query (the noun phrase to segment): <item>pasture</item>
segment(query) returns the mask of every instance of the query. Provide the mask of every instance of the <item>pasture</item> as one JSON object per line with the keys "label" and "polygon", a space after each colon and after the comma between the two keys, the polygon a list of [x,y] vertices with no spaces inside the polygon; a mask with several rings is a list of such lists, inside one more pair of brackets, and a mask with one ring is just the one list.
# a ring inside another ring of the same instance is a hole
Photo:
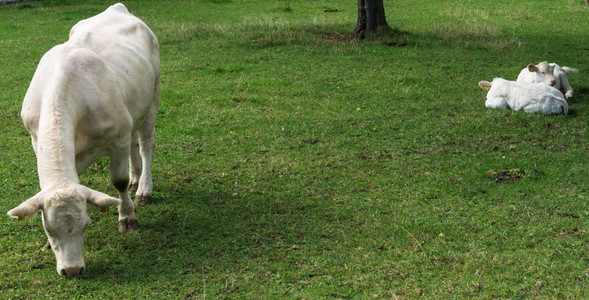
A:
{"label": "pasture", "polygon": [[[50,298],[314,299],[467,298],[589,298],[589,7],[581,0],[455,0],[384,0],[391,32],[359,42],[350,38],[356,22],[356,1],[240,0],[150,1],[132,0],[124,2],[130,12],[147,22],[160,41],[162,94],[156,129],[157,146],[153,165],[154,204],[135,209],[141,227],[136,233],[118,234],[116,208],[105,214],[91,209],[85,245],[86,274],[70,279],[57,276],[53,252],[40,250],[47,240],[39,217],[22,223],[0,216],[0,296],[11,299]],[[0,167],[1,215],[39,191],[35,156],[20,117],[21,103],[40,57],[54,45],[65,42],[70,29],[77,21],[102,12],[114,1],[46,1],[0,6],[0,113],[3,120]],[[545,60],[580,69],[568,77],[576,95],[569,101],[570,115],[550,116],[484,108],[485,94],[476,83],[498,77],[515,80],[522,67]],[[108,182],[108,160],[103,158],[81,176],[81,183],[114,196],[117,192]]]}

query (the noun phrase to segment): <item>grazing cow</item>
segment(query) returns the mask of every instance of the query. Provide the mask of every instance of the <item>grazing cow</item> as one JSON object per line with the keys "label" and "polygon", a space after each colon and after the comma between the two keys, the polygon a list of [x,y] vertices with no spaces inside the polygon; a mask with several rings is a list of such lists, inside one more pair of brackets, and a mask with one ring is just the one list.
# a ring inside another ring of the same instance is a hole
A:
{"label": "grazing cow", "polygon": [[573,96],[573,90],[568,81],[566,73],[578,73],[578,69],[570,68],[565,66],[561,67],[554,63],[541,62],[537,65],[529,64],[526,68],[522,69],[516,81],[518,82],[537,83],[544,82],[554,87],[564,93],[567,100]]}
{"label": "grazing cow", "polygon": [[[130,14],[125,6],[119,2],[100,14],[79,22],[71,29],[68,41],[49,50],[40,61],[24,99],[21,116],[32,138],[32,144],[36,155],[41,192],[9,211],[8,215],[20,219],[34,217],[38,211],[42,211],[42,220],[50,245],[56,256],[58,274],[67,276],[80,275],[85,271],[83,248],[85,230],[90,221],[86,208],[87,202],[106,211],[109,206],[118,205],[120,232],[135,231],[138,226],[128,188],[138,186],[136,193],[136,205],[150,200],[152,191],[151,165],[155,144],[154,127],[160,96],[160,75],[159,46],[155,35],[141,20]],[[110,180],[118,191],[119,200],[80,184],[78,175],[97,159],[107,154],[110,158]]]}
{"label": "grazing cow", "polygon": [[507,109],[512,109],[516,111],[522,110],[529,113],[556,114],[568,114],[568,105],[562,93],[556,89],[545,83],[526,83],[510,81],[500,78],[495,78],[492,82],[484,81],[479,82],[479,86],[483,89],[488,91],[485,105],[490,108]]}

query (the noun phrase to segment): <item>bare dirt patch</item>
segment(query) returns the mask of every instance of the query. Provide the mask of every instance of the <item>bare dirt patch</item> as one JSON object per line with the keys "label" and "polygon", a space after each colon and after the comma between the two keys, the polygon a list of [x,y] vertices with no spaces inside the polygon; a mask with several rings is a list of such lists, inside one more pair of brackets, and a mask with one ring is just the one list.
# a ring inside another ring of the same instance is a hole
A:
{"label": "bare dirt patch", "polygon": [[513,169],[511,169],[501,170],[497,171],[492,169],[487,171],[486,174],[490,177],[494,179],[499,182],[503,181],[507,181],[511,182],[518,181],[528,176],[524,170],[517,168]]}
{"label": "bare dirt patch", "polygon": [[386,43],[387,46],[396,47],[403,47],[407,46],[407,43],[394,41],[391,41]]}

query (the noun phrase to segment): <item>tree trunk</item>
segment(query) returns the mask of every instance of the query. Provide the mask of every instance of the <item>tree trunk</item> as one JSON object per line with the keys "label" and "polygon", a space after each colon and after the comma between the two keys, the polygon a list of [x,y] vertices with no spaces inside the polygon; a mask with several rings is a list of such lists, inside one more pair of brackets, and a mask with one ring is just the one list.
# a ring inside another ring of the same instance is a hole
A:
{"label": "tree trunk", "polygon": [[373,34],[378,32],[382,30],[390,29],[387,23],[384,8],[383,0],[358,0],[358,13],[357,24],[354,33],[355,37],[362,39]]}

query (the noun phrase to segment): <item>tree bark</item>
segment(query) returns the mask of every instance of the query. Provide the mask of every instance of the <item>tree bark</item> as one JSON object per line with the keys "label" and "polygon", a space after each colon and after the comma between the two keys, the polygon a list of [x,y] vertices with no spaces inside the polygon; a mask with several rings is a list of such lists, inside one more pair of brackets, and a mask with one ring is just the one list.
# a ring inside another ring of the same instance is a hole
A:
{"label": "tree bark", "polygon": [[366,37],[376,33],[382,30],[390,29],[389,25],[387,24],[384,7],[383,0],[358,0],[358,13],[357,24],[354,33],[355,37],[362,39]]}

